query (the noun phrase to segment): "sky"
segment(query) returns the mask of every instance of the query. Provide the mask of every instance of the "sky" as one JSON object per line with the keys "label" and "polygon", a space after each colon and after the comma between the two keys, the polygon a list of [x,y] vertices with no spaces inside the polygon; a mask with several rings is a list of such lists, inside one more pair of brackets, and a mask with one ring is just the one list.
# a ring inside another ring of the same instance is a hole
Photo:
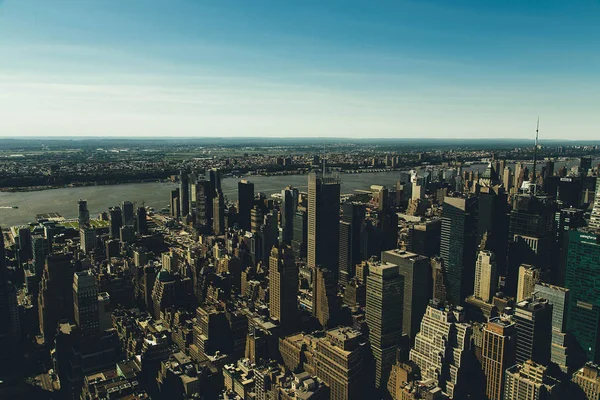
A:
{"label": "sky", "polygon": [[535,135],[536,119],[540,116],[540,137],[551,139],[600,139],[600,2],[596,0],[501,0],[336,1],[332,0],[0,0],[0,137],[52,136],[235,137],[470,138],[527,138]]}

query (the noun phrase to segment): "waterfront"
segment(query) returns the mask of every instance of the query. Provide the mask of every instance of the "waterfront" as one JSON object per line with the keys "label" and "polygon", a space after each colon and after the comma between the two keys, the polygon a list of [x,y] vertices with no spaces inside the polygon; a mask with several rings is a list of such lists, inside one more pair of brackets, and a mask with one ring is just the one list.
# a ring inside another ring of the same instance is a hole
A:
{"label": "waterfront", "polygon": [[[144,202],[146,206],[150,206],[158,210],[167,206],[169,202],[170,191],[177,187],[177,183],[167,182],[152,182],[128,184],[64,188],[30,192],[0,192],[0,225],[4,228],[15,225],[33,222],[37,213],[56,212],[67,218],[75,218],[77,214],[77,199],[86,199],[92,217],[112,206],[119,205],[122,201],[127,200],[140,204]],[[393,186],[399,178],[400,171],[353,174],[341,174],[342,185],[341,189],[342,193],[351,193],[356,190],[364,190],[375,184]],[[287,176],[251,176],[247,178],[255,184],[255,192],[264,192],[267,196],[281,191],[286,185],[292,185],[303,191],[307,190],[308,175],[289,175]],[[225,196],[231,201],[237,200],[237,178],[223,178],[222,187]],[[18,209],[1,208],[3,206],[18,206]]]}

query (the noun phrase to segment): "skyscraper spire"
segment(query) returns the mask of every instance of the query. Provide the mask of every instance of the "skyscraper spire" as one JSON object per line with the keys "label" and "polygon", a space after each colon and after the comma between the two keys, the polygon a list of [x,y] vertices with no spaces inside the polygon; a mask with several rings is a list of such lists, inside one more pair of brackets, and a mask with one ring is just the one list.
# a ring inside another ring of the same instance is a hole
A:
{"label": "skyscraper spire", "polygon": [[533,166],[532,177],[530,181],[532,186],[532,190],[529,191],[534,195],[536,194],[537,182],[536,172],[537,156],[538,145],[539,125],[539,118],[538,116],[537,123],[536,131],[535,144],[534,151]]}

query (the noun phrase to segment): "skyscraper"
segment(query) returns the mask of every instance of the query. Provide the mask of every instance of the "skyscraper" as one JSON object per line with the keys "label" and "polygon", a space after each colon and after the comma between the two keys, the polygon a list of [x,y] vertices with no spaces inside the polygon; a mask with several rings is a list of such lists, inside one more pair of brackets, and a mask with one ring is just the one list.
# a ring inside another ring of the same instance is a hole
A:
{"label": "skyscraper", "polygon": [[429,288],[431,279],[430,270],[430,263],[428,258],[424,256],[400,250],[390,250],[382,252],[381,257],[382,262],[387,262],[399,266],[399,273],[403,278],[404,283],[403,296],[403,327],[402,331],[403,335],[408,335],[412,342],[419,330],[419,326],[427,307],[430,294],[425,288]]}
{"label": "skyscraper", "polygon": [[600,282],[597,278],[600,274],[600,234],[584,230],[569,232],[569,239],[566,272],[566,287],[570,289],[571,300],[569,307],[567,325],[568,331],[572,333],[589,360],[596,363],[600,362]]}
{"label": "skyscraper", "polygon": [[541,279],[541,273],[540,269],[528,264],[524,264],[519,267],[518,283],[517,288],[517,295],[516,299],[517,303],[521,301],[531,297],[537,283],[539,283]]}
{"label": "skyscraper", "polygon": [[415,339],[415,344],[410,352],[409,359],[418,365],[422,380],[433,379],[437,384],[450,398],[459,399],[466,398],[464,395],[470,382],[469,372],[467,368],[471,331],[471,325],[465,322],[464,311],[459,307],[455,309],[450,308],[436,307],[429,305],[422,321],[420,330]]}
{"label": "skyscraper", "polygon": [[253,207],[254,197],[254,184],[251,182],[246,180],[242,180],[238,182],[238,222],[240,228],[246,231],[250,231],[251,225],[251,211]]}
{"label": "skyscraper", "polygon": [[134,206],[132,202],[128,201],[124,201],[122,204],[122,218],[123,220],[122,225],[125,226],[134,226],[135,219],[134,212]]}
{"label": "skyscraper", "polygon": [[189,176],[187,171],[181,169],[180,174],[180,197],[179,195],[180,205],[181,217],[183,218],[190,214],[190,191]]}
{"label": "skyscraper", "polygon": [[338,277],[339,251],[339,225],[340,203],[340,184],[339,180],[333,177],[325,176],[312,172],[308,178],[308,268],[314,268],[319,265],[331,270],[336,278]]}
{"label": "skyscraper", "polygon": [[293,230],[292,243],[292,247],[295,257],[300,258],[306,258],[307,248],[307,215],[306,211],[302,210],[297,210],[294,216]]}
{"label": "skyscraper", "polygon": [[356,203],[347,202],[342,205],[343,214],[340,224],[339,264],[339,269],[340,283],[345,284],[354,276],[354,267],[361,261],[360,250],[360,233],[365,211],[363,205]]}
{"label": "skyscraper", "polygon": [[489,400],[504,400],[503,391],[504,371],[511,366],[514,365],[516,353],[516,331],[515,324],[509,320],[496,317],[489,320],[487,324],[483,329],[482,352],[482,358],[481,362],[484,373],[486,377],[486,395]]}
{"label": "skyscraper", "polygon": [[403,294],[404,278],[400,275],[398,266],[390,263],[369,262],[369,275],[367,279],[366,319],[369,330],[369,338],[375,362],[375,384],[377,388],[386,388],[390,371],[396,357],[396,350],[402,335],[402,326]]}
{"label": "skyscraper", "polygon": [[80,199],[78,202],[78,220],[79,228],[86,227],[88,226],[90,222],[89,213],[86,200]]}
{"label": "skyscraper", "polygon": [[225,231],[224,209],[225,207],[223,194],[220,192],[218,192],[213,199],[213,231],[215,235],[222,235]]}
{"label": "skyscraper", "polygon": [[596,184],[595,196],[591,216],[590,215],[589,227],[595,229],[600,229],[600,179],[597,179]]}
{"label": "skyscraper", "polygon": [[213,208],[212,199],[212,195],[210,191],[210,181],[206,180],[199,180],[195,185],[195,195],[196,193],[195,208],[196,226],[202,233],[208,233],[212,228],[212,214]]}
{"label": "skyscraper", "polygon": [[548,400],[557,399],[556,392],[559,382],[550,377],[546,372],[546,367],[530,360],[528,360],[520,364],[516,364],[506,370],[505,375],[505,385],[504,389],[505,395],[504,399],[527,400]]}
{"label": "skyscraper", "polygon": [[446,290],[448,299],[452,304],[459,305],[470,295],[473,289],[476,246],[476,224],[477,198],[465,198],[445,197],[442,212],[442,230],[440,254],[443,259],[446,273]]}
{"label": "skyscraper", "polygon": [[534,290],[535,296],[547,299],[552,306],[552,328],[551,351],[551,361],[556,364],[565,372],[567,371],[569,364],[567,346],[568,342],[567,337],[567,316],[570,300],[570,293],[569,289],[545,283],[537,283]]}
{"label": "skyscraper", "polygon": [[318,265],[313,273],[314,282],[313,285],[313,314],[319,321],[322,327],[326,329],[335,325],[335,319],[339,313],[340,302],[337,293],[337,285],[333,273],[329,270]]}
{"label": "skyscraper", "polygon": [[137,233],[141,235],[145,235],[148,234],[148,226],[146,208],[143,206],[137,208],[136,219],[136,229]]}
{"label": "skyscraper", "polygon": [[600,367],[597,365],[589,362],[573,374],[572,381],[575,385],[579,386],[584,394],[586,399],[591,400],[600,400]]}
{"label": "skyscraper", "polygon": [[517,338],[516,361],[522,363],[528,360],[532,360],[543,365],[547,365],[550,359],[552,327],[552,306],[546,299],[534,298],[530,298],[517,303],[515,309],[514,320],[517,332]]}
{"label": "skyscraper", "polygon": [[487,250],[483,250],[478,253],[475,270],[474,296],[486,302],[490,303],[496,291],[497,283],[496,258],[494,253]]}
{"label": "skyscraper", "polygon": [[95,277],[90,270],[79,272],[74,273],[73,286],[74,316],[75,321],[81,332],[85,336],[92,334],[99,331],[98,289]]}
{"label": "skyscraper", "polygon": [[294,222],[294,217],[297,210],[299,193],[298,189],[288,186],[282,192],[281,218],[282,236],[282,242],[287,245],[291,244],[293,238]]}
{"label": "skyscraper", "polygon": [[87,227],[81,227],[80,230],[80,248],[85,254],[89,254],[96,246],[96,229]]}
{"label": "skyscraper", "polygon": [[271,318],[279,322],[282,329],[285,333],[291,332],[296,325],[297,320],[298,272],[292,252],[290,247],[283,247],[281,248],[273,247],[270,254],[269,263],[269,308]]}
{"label": "skyscraper", "polygon": [[180,200],[180,190],[181,189],[177,188],[171,191],[170,200],[170,213],[171,217],[179,219],[181,217]]}
{"label": "skyscraper", "polygon": [[117,207],[109,207],[109,237],[112,239],[117,239],[121,236],[119,231],[122,225],[123,220],[122,215],[122,211],[120,207],[116,206]]}

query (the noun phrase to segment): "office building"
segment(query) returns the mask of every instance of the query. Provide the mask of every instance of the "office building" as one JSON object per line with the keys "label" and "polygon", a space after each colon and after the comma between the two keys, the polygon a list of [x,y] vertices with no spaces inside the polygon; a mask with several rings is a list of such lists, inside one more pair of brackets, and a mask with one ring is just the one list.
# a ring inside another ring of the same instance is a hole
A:
{"label": "office building", "polygon": [[177,188],[171,191],[170,200],[170,216],[177,219],[181,218],[181,214],[180,193],[180,188]]}
{"label": "office building", "polygon": [[496,291],[497,283],[496,254],[488,250],[483,250],[478,253],[475,270],[474,296],[479,299],[489,303],[491,303]]}
{"label": "office building", "polygon": [[597,345],[600,341],[600,282],[596,279],[600,274],[600,234],[590,231],[570,231],[569,236],[566,270],[566,281],[565,285],[570,291],[570,302],[568,314],[567,327],[568,332],[572,333],[579,345],[583,350],[587,359],[596,363],[600,362],[600,349]]}
{"label": "office building", "polygon": [[559,382],[549,376],[546,372],[546,367],[529,360],[522,363],[516,364],[506,370],[505,374],[504,395],[504,400],[549,400],[558,399]]}
{"label": "office building", "polygon": [[363,399],[366,381],[365,377],[368,373],[365,357],[366,345],[361,333],[348,327],[339,327],[326,332],[326,336],[317,342],[315,355],[316,365],[316,375],[330,387],[330,400],[342,400]]}
{"label": "office building", "polygon": [[409,226],[407,236],[406,249],[411,252],[429,257],[432,257],[438,255],[440,251],[441,231],[441,219],[435,219]]}
{"label": "office building", "polygon": [[382,262],[387,262],[399,266],[399,274],[404,278],[403,301],[403,323],[402,334],[408,336],[412,342],[419,330],[419,326],[427,307],[430,296],[429,292],[424,288],[430,288],[431,275],[430,274],[430,263],[428,258],[424,256],[400,250],[390,250],[382,252],[381,257]]}
{"label": "office building", "polygon": [[472,293],[474,282],[477,228],[476,224],[477,198],[465,198],[445,197],[442,212],[442,228],[440,254],[443,259],[446,276],[446,292],[448,300],[453,304],[460,305]]}
{"label": "office building", "polygon": [[445,263],[441,257],[434,257],[430,259],[431,267],[432,278],[431,291],[431,297],[434,302],[439,303],[445,303],[446,301],[445,271],[443,263]]}
{"label": "office building", "polygon": [[120,235],[120,229],[122,225],[123,220],[122,215],[122,211],[120,207],[116,206],[117,207],[109,207],[109,237],[112,239],[119,239]]}
{"label": "office building", "polygon": [[573,374],[572,383],[578,386],[585,396],[586,400],[600,400],[600,367],[597,365],[589,362]]}
{"label": "office building", "polygon": [[180,173],[180,180],[179,197],[181,217],[183,218],[190,214],[190,189],[189,176],[187,171],[181,170]]}
{"label": "office building", "polygon": [[292,252],[289,247],[283,247],[281,248],[273,247],[270,253],[269,264],[269,307],[271,319],[278,321],[283,331],[289,333],[296,327],[297,320],[298,288],[298,272]]}
{"label": "office building", "polygon": [[309,268],[314,268],[319,265],[331,270],[337,280],[339,273],[338,269],[339,259],[339,225],[340,203],[340,183],[337,178],[329,176],[324,176],[318,173],[312,172],[308,178],[308,229],[307,264]]}
{"label": "office building", "polygon": [[94,276],[92,272],[88,270],[86,271],[78,272],[74,273],[73,286],[74,315],[75,321],[83,336],[87,336],[95,333],[99,331],[98,287]]}
{"label": "office building", "polygon": [[365,211],[363,205],[356,203],[347,202],[342,205],[342,218],[340,222],[339,266],[340,282],[345,285],[354,275],[354,267],[361,261],[360,246],[361,227],[364,220]]}
{"label": "office building", "polygon": [[552,335],[552,306],[548,300],[534,297],[518,302],[515,307],[514,320],[517,332],[517,338],[516,361],[520,363],[530,360],[543,365],[547,365],[550,360],[551,343]]}
{"label": "office building", "polygon": [[90,220],[89,213],[86,200],[80,199],[78,202],[78,224],[80,229],[89,226]]}
{"label": "office building", "polygon": [[202,233],[209,233],[212,228],[212,213],[213,209],[212,204],[212,195],[210,192],[210,182],[207,180],[199,180],[195,185],[195,210],[196,226]]}
{"label": "office building", "polygon": [[524,264],[519,267],[518,283],[517,288],[517,294],[516,299],[517,303],[522,301],[531,297],[537,283],[539,283],[541,279],[541,273],[540,269],[528,264]]}
{"label": "office building", "polygon": [[514,324],[509,320],[496,317],[489,320],[483,329],[482,350],[481,363],[486,379],[486,395],[489,400],[503,400],[503,389],[504,373],[506,369],[514,365],[516,353],[516,338],[517,332]]}
{"label": "office building", "polygon": [[281,239],[284,244],[291,245],[294,232],[294,217],[297,210],[299,193],[298,189],[288,186],[281,193],[282,197],[281,212],[281,224],[282,232]]}
{"label": "office building", "polygon": [[251,231],[251,211],[253,207],[254,203],[254,184],[251,182],[246,180],[242,180],[238,182],[238,222],[240,229],[247,231]]}
{"label": "office building", "polygon": [[535,285],[534,293],[536,297],[547,299],[552,306],[552,326],[551,355],[550,360],[561,368],[566,373],[569,365],[567,346],[568,344],[567,325],[567,313],[569,308],[570,298],[570,290],[565,288],[545,283],[539,283]]}
{"label": "office building", "polygon": [[588,226],[593,229],[600,229],[600,179],[597,179],[596,182],[595,194],[593,206]]}
{"label": "office building", "polygon": [[313,286],[313,314],[319,321],[322,327],[326,329],[330,328],[335,325],[335,320],[340,311],[340,300],[337,294],[337,286],[333,272],[321,266],[317,266],[313,274],[314,281]]}
{"label": "office building", "polygon": [[225,216],[224,218],[225,211],[225,207],[223,194],[220,192],[218,192],[213,199],[213,233],[216,235],[220,235],[224,234],[225,230]]}
{"label": "office building", "polygon": [[134,207],[133,203],[129,201],[124,201],[121,206],[122,210],[122,225],[125,226],[131,226],[133,227],[135,222]]}
{"label": "office building", "polygon": [[307,252],[308,223],[307,220],[307,212],[303,210],[298,210],[294,216],[293,230],[292,243],[292,247],[295,257],[300,258],[306,258]]}
{"label": "office building", "polygon": [[97,237],[95,228],[85,227],[80,228],[80,250],[86,254],[89,254],[92,250],[96,248],[96,241]]}
{"label": "office building", "polygon": [[414,345],[409,354],[409,359],[419,367],[422,380],[434,379],[437,384],[450,398],[459,399],[464,398],[470,381],[467,358],[469,354],[471,331],[471,325],[465,322],[465,315],[461,307],[454,308],[435,307],[429,304],[421,324],[420,331],[416,336]]}
{"label": "office building", "polygon": [[395,361],[397,346],[399,345],[402,334],[402,319],[404,278],[400,274],[398,266],[390,263],[369,262],[369,274],[367,282],[366,320],[369,331],[369,339],[375,362],[375,384],[377,388],[386,388],[390,370]]}
{"label": "office building", "polygon": [[148,225],[146,209],[144,206],[137,208],[136,219],[136,232],[140,235],[147,235],[148,233]]}

